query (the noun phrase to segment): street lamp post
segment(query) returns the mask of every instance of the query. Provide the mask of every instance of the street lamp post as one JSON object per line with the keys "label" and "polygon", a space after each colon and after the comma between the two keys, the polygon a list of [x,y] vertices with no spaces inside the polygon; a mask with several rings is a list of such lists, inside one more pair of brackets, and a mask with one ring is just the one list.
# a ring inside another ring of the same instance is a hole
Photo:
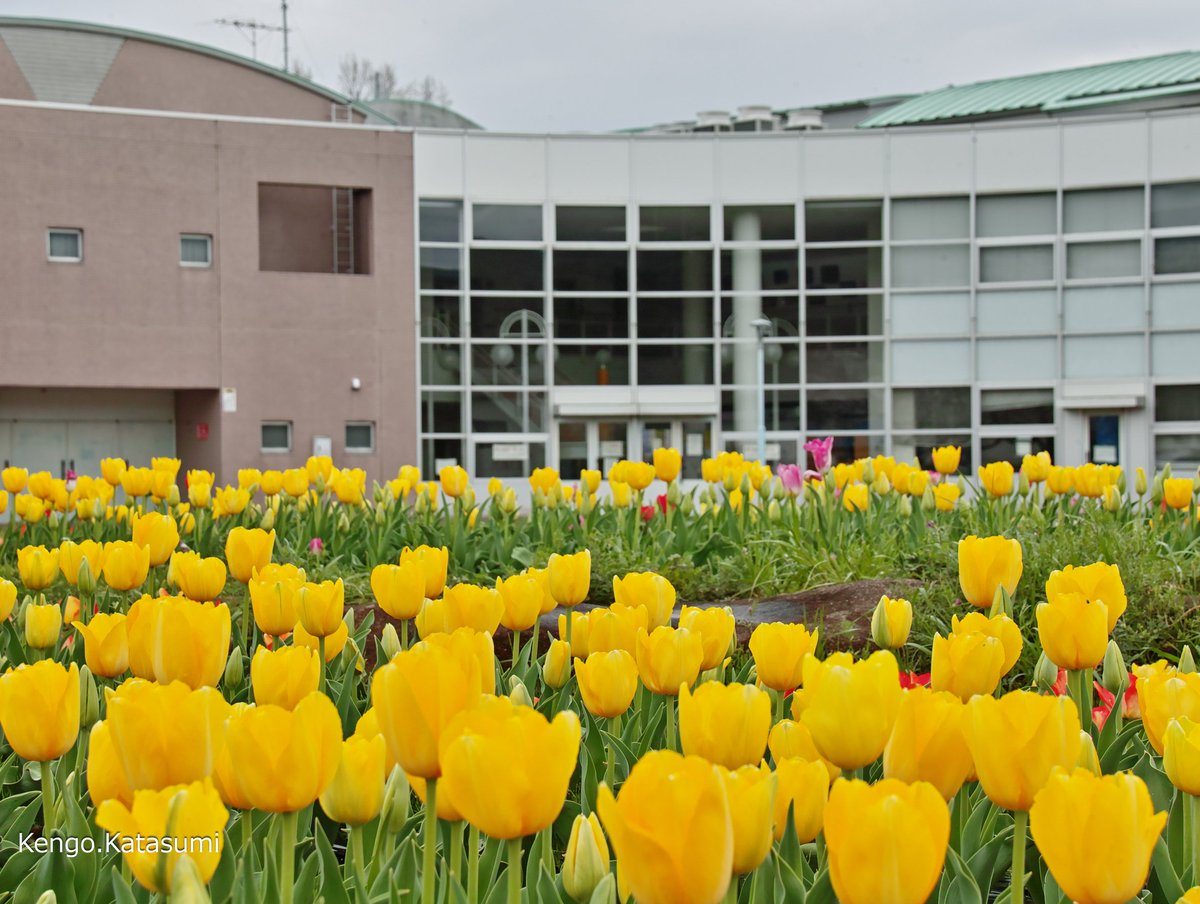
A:
{"label": "street lamp post", "polygon": [[755,328],[757,337],[757,422],[758,428],[757,451],[757,458],[765,464],[766,456],[766,445],[765,441],[766,427],[765,382],[765,339],[772,329],[772,322],[765,318],[760,317],[751,321],[750,325]]}

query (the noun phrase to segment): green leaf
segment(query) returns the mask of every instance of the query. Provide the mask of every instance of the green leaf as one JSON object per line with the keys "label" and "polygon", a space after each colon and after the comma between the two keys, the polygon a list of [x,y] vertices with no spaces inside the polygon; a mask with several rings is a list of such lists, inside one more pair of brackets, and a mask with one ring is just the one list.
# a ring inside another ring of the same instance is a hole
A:
{"label": "green leaf", "polygon": [[[213,904],[226,904],[232,896],[233,884],[236,874],[236,865],[237,855],[227,833],[217,866],[209,885],[209,894]],[[238,819],[246,819],[245,813],[239,815]]]}
{"label": "green leaf", "polygon": [[537,560],[535,553],[527,547],[520,546],[513,549],[510,557],[525,568],[531,567]]}
{"label": "green leaf", "polygon": [[589,900],[588,904],[616,904],[617,885],[615,875],[610,872],[605,874],[597,884]]}
{"label": "green leaf", "polygon": [[833,890],[827,866],[819,872],[813,884],[808,890],[806,904],[837,904],[837,899]]}
{"label": "green leaf", "polygon": [[52,890],[56,896],[56,904],[74,904],[77,900],[74,884],[74,868],[70,858],[63,851],[52,851],[41,856],[32,872],[25,877],[17,888],[13,900],[15,904],[34,904],[45,891]]}
{"label": "green leaf", "polygon": [[116,904],[135,904],[135,900],[134,893],[129,883],[124,877],[118,867],[114,866],[111,870],[111,882]]}
{"label": "green leaf", "polygon": [[946,863],[952,878],[947,890],[944,900],[947,904],[982,904],[983,898],[975,877],[967,864],[959,854],[952,848],[947,848]]}
{"label": "green leaf", "polygon": [[315,893],[318,886],[318,875],[320,858],[318,852],[313,852],[304,860],[294,885],[294,904],[312,904],[315,900]]}
{"label": "green leaf", "polygon": [[538,869],[537,890],[540,904],[571,904],[566,901],[566,897],[556,884],[555,878],[543,862]]}
{"label": "green leaf", "polygon": [[783,891],[783,904],[806,904],[806,895],[804,883],[788,863],[781,858],[774,858],[779,878]]}
{"label": "green leaf", "polygon": [[319,863],[320,887],[320,893],[327,904],[351,904],[342,879],[341,870],[328,839],[323,831],[318,830],[314,833],[316,842],[316,851]]}
{"label": "green leaf", "polygon": [[1177,901],[1182,897],[1185,891],[1171,861],[1165,840],[1160,836],[1155,846],[1152,856],[1152,879],[1156,881],[1160,890],[1154,894],[1154,901],[1160,900],[1172,902]]}

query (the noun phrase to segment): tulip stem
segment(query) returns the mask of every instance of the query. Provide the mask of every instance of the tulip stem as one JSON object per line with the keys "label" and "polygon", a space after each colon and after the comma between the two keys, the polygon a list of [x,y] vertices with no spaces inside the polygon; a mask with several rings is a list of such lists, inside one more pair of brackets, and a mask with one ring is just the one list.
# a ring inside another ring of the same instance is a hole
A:
{"label": "tulip stem", "polygon": [[324,694],[326,682],[325,671],[326,673],[325,655],[326,637],[320,634],[317,639],[318,641],[319,663],[319,680],[318,691]]}
{"label": "tulip stem", "polygon": [[409,646],[409,619],[405,619],[401,621],[401,650],[407,650]]}
{"label": "tulip stem", "polygon": [[1200,797],[1188,793],[1185,797],[1185,808],[1191,817],[1190,821],[1191,837],[1190,836],[1193,884],[1197,881],[1195,877],[1200,873],[1200,828],[1197,827],[1200,820]]}
{"label": "tulip stem", "polygon": [[784,706],[785,696],[783,691],[776,691],[774,695],[774,717],[773,724],[777,723],[783,720],[785,711]]}
{"label": "tulip stem", "polygon": [[520,652],[521,642],[521,635],[519,630],[513,629],[511,633],[512,643],[511,642],[512,652],[512,670],[515,675]]}
{"label": "tulip stem", "polygon": [[[362,826],[348,826],[348,858],[356,880],[366,884],[364,853],[363,854]],[[384,831],[385,827],[381,826],[379,831]]]}
{"label": "tulip stem", "polygon": [[435,865],[437,822],[436,810],[437,778],[428,778],[426,786],[426,807],[424,817],[423,847],[422,856],[422,904],[433,904],[436,900]]}
{"label": "tulip stem", "polygon": [[469,904],[477,904],[479,891],[480,830],[475,826],[471,824],[468,835],[467,891],[467,897]]}
{"label": "tulip stem", "polygon": [[1011,872],[1011,886],[1012,890],[1009,899],[1013,904],[1022,904],[1024,900],[1026,837],[1027,831],[1028,815],[1027,811],[1017,811],[1013,813],[1014,823],[1013,846]]}
{"label": "tulip stem", "polygon": [[460,880],[464,828],[465,824],[461,819],[450,824],[449,876],[455,880]]}
{"label": "tulip stem", "polygon": [[508,862],[507,885],[507,904],[520,904],[522,883],[521,878],[522,839],[518,837],[507,840],[507,858]]}
{"label": "tulip stem", "polygon": [[675,698],[669,695],[664,697],[666,708],[666,749],[673,751],[676,749],[676,725]]}
{"label": "tulip stem", "polygon": [[53,760],[41,763],[41,782],[43,817],[43,836],[48,837],[51,831],[57,828],[54,810]]}
{"label": "tulip stem", "polygon": [[282,904],[292,904],[295,879],[295,856],[297,829],[297,811],[279,814],[280,826],[280,846],[279,879],[281,900]]}
{"label": "tulip stem", "polygon": [[253,836],[253,828],[252,824],[253,810],[248,809],[241,811],[240,817],[241,849],[242,857],[245,858],[249,851]]}

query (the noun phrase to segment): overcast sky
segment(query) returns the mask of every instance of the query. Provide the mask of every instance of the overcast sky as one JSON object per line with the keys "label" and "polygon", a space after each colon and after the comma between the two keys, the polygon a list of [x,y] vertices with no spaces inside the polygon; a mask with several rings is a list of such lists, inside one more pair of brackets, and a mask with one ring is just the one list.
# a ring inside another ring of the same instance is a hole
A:
{"label": "overcast sky", "polygon": [[[914,0],[613,0],[602,3],[558,0],[291,0],[292,52],[322,82],[336,88],[339,60],[349,52],[394,65],[401,82],[432,74],[448,87],[453,107],[488,128],[539,131],[616,129],[692,117],[697,111],[763,103],[779,108],[892,93],[915,92],[950,84],[1200,47],[1200,3],[1192,0]],[[248,39],[213,22],[219,16],[279,23],[279,4],[270,0],[104,0],[2,0],[0,13],[102,22],[166,34],[251,55]],[[260,38],[259,60],[279,64],[282,42],[275,34]]]}

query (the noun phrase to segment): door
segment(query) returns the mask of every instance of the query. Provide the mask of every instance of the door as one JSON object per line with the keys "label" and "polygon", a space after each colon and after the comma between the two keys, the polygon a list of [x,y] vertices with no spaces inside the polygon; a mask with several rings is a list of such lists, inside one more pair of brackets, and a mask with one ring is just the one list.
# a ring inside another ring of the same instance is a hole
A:
{"label": "door", "polygon": [[600,420],[565,420],[558,423],[558,469],[562,478],[569,481],[577,479],[582,469],[600,470],[606,478],[609,469],[619,461],[628,457],[629,451],[628,446],[629,424],[624,421]]}
{"label": "door", "polygon": [[67,425],[65,421],[18,420],[12,423],[12,462],[14,466],[26,468],[30,473],[47,471],[57,478],[65,477],[67,466]]}
{"label": "door", "polygon": [[1099,412],[1088,414],[1088,461],[1098,464],[1120,465],[1121,461],[1121,441],[1122,437],[1121,422],[1122,418],[1120,414],[1115,412]]}
{"label": "door", "polygon": [[115,421],[118,433],[120,454],[131,466],[148,467],[153,457],[172,457],[175,452],[175,430],[174,423],[170,421]]}
{"label": "door", "polygon": [[681,476],[685,479],[701,479],[701,460],[712,455],[713,422],[707,418],[693,418],[647,421],[642,424],[642,456],[647,461],[651,461],[655,448],[672,447],[681,451],[682,461]]}
{"label": "door", "polygon": [[78,475],[100,476],[100,460],[118,454],[118,434],[116,421],[72,421],[67,423],[67,451],[68,469],[72,470]]}

